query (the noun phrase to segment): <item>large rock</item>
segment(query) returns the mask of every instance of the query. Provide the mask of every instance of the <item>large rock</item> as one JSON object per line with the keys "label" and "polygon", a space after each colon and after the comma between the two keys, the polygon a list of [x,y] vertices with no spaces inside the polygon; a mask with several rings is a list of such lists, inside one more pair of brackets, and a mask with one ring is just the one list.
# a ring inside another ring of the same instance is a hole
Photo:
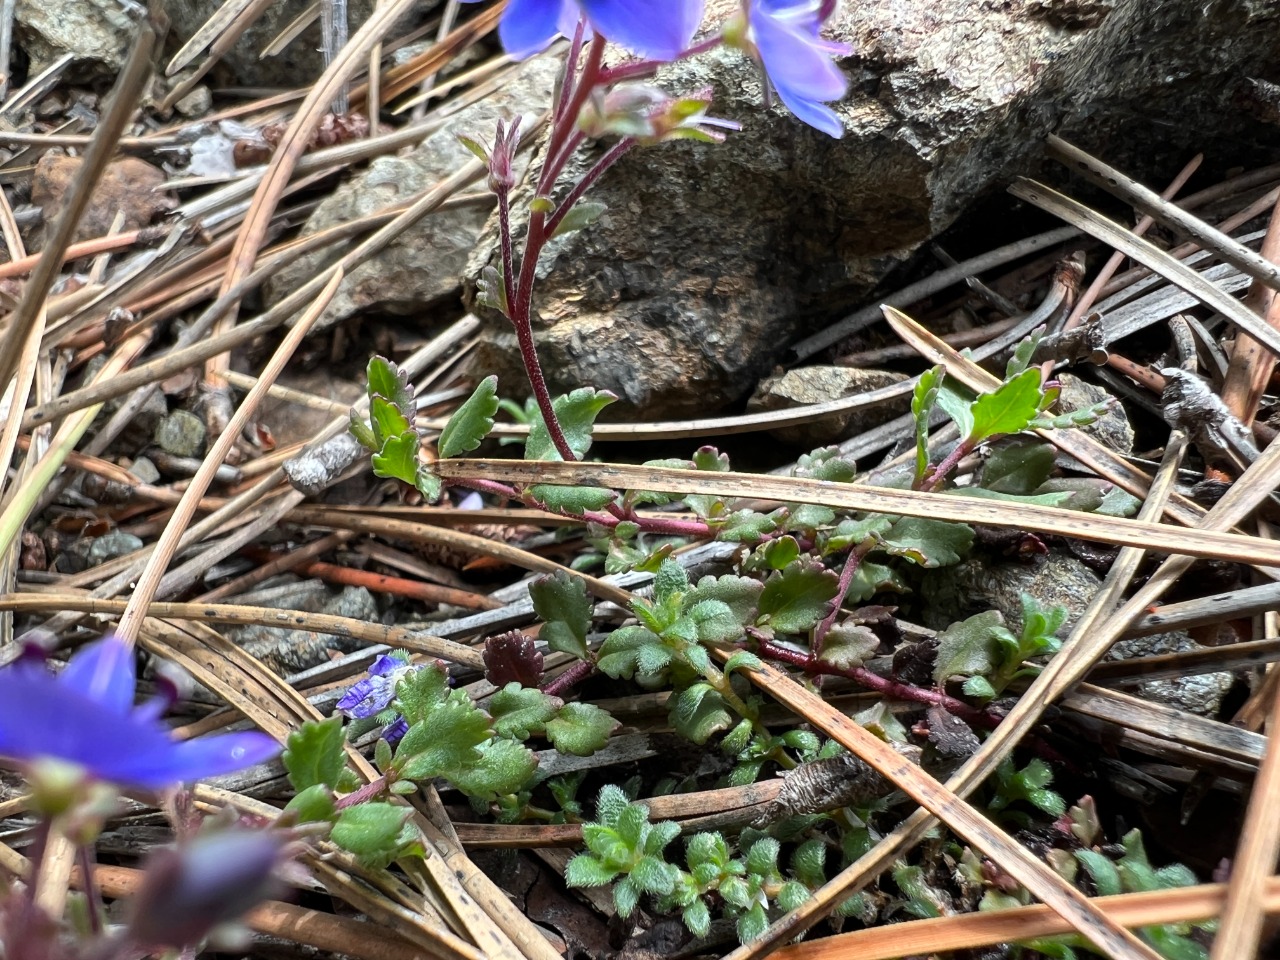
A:
{"label": "large rock", "polygon": [[[558,67],[551,59],[532,60],[493,96],[461,110],[441,128],[408,153],[376,158],[365,171],[325,199],[307,221],[305,233],[317,232],[382,209],[431,187],[474,157],[457,138],[462,134],[491,143],[497,120],[540,111],[548,104]],[[316,326],[320,330],[362,310],[408,314],[448,297],[456,297],[461,286],[463,269],[489,214],[485,208],[473,206],[433,213],[400,235],[379,256],[350,272]],[[268,286],[268,298],[277,302],[337,259],[345,250],[332,248],[302,258],[280,272]]]}
{"label": "large rock", "polygon": [[[1263,0],[1165,0],[1019,0],[981,5],[968,0],[868,0],[841,5],[828,34],[852,45],[850,97],[837,106],[848,132],[839,142],[803,126],[779,108],[760,108],[761,83],[752,65],[734,52],[720,51],[666,69],[660,79],[670,90],[714,89],[717,113],[745,124],[725,145],[669,144],[628,154],[592,191],[610,210],[594,228],[563,238],[544,256],[534,309],[545,368],[555,390],[590,384],[615,391],[638,413],[653,416],[705,413],[740,399],[818,319],[840,317],[926,240],[951,224],[974,198],[1025,168],[1047,133],[1059,129],[1134,174],[1169,176],[1185,156],[1229,135],[1235,163],[1248,145],[1270,134],[1231,99],[1238,90],[1221,77],[1280,79],[1276,51],[1280,6]],[[520,378],[513,336],[496,318],[475,369]],[[493,230],[468,269],[472,278],[494,260]],[[713,15],[736,7],[736,0],[710,0]],[[598,149],[573,170],[580,173]]]}

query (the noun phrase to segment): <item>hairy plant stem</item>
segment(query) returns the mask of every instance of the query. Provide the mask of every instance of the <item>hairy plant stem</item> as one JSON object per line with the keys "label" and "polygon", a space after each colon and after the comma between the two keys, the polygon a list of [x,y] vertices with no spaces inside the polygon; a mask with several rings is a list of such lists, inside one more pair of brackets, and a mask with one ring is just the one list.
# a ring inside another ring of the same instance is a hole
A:
{"label": "hairy plant stem", "polygon": [[925,492],[932,492],[937,490],[961,461],[976,449],[979,444],[966,439],[958,443],[944,459],[933,468],[924,479],[919,488]]}
{"label": "hairy plant stem", "polygon": [[805,652],[790,649],[763,638],[756,638],[756,651],[760,656],[799,668],[810,674],[841,676],[852,680],[860,685],[892,698],[941,707],[948,712],[969,722],[990,729],[998,725],[1000,718],[991,712],[982,710],[934,689],[921,687],[880,676],[863,667],[845,668],[837,666]]}
{"label": "hairy plant stem", "polygon": [[820,657],[824,640],[839,614],[855,574],[863,559],[876,545],[874,538],[869,537],[851,549],[847,557],[839,579],[836,594],[832,599],[830,611],[816,627],[812,644],[813,656]]}
{"label": "hairy plant stem", "polygon": [[553,678],[541,685],[540,690],[547,695],[561,698],[575,686],[582,681],[594,674],[596,668],[594,663],[584,660],[579,660]]}
{"label": "hairy plant stem", "polygon": [[[548,226],[548,218],[541,201],[549,196],[569,157],[581,142],[582,136],[575,127],[581,109],[592,89],[599,83],[605,41],[597,34],[588,45],[580,76],[572,83],[573,59],[568,63],[543,168],[539,176],[534,206],[530,214],[514,295],[508,292],[508,315],[515,330],[521,356],[533,394],[553,444],[562,459],[569,463],[576,460],[557,418],[537,353],[532,326],[532,292],[539,257],[554,228]],[[509,278],[515,267],[510,262],[510,210],[499,192],[499,213],[505,273]],[[567,208],[581,196],[580,192],[570,196],[557,212],[561,220]],[[511,281],[505,280],[508,290],[512,289]]]}
{"label": "hairy plant stem", "polygon": [[340,810],[374,800],[389,788],[387,775],[383,774],[361,786],[354,791],[337,799],[334,804],[334,810]]}

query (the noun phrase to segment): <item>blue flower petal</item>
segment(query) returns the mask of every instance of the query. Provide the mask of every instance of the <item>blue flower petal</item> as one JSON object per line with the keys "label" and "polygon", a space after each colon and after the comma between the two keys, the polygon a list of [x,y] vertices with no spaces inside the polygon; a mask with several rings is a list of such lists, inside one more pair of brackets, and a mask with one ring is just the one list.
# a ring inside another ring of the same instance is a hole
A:
{"label": "blue flower petal", "polygon": [[[35,671],[7,669],[0,671],[0,755],[20,762],[51,758],[82,767],[94,777],[121,785],[150,789],[229,772],[276,756],[280,748],[274,741],[260,733],[233,734],[176,743],[168,729],[144,713],[118,709],[119,681],[106,684],[102,701],[86,695],[79,688],[93,673],[79,666],[70,683]],[[119,664],[112,651],[99,648],[90,652],[90,663]]]}
{"label": "blue flower petal", "polygon": [[689,46],[702,18],[703,0],[582,0],[581,5],[592,24],[606,39],[644,57],[661,60],[673,60]]}
{"label": "blue flower petal", "polygon": [[390,673],[405,666],[405,661],[389,655],[379,655],[371,664],[367,670],[368,674],[375,676],[382,676]]}
{"label": "blue flower petal", "polygon": [[59,676],[59,681],[63,686],[73,690],[90,699],[116,709],[119,713],[127,713],[133,705],[136,683],[136,666],[132,649],[116,636],[108,636],[83,647],[75,653]]}
{"label": "blue flower petal", "polygon": [[508,0],[508,4],[499,23],[499,35],[505,51],[517,60],[525,59],[546,48],[558,34],[562,13],[569,0]]}
{"label": "blue flower petal", "polygon": [[[397,682],[396,675],[377,675],[363,678],[352,685],[347,692],[336,704],[336,709],[352,718],[364,718],[376,715],[387,708],[394,698]],[[399,662],[398,667],[403,668],[403,664]]]}
{"label": "blue flower petal", "polygon": [[754,39],[769,80],[785,105],[801,120],[834,137],[843,136],[843,126],[838,116],[824,103],[843,98],[848,89],[847,79],[831,60],[831,55],[843,52],[845,48],[825,41],[818,34],[817,6],[808,0],[755,0],[750,9],[749,19]]}

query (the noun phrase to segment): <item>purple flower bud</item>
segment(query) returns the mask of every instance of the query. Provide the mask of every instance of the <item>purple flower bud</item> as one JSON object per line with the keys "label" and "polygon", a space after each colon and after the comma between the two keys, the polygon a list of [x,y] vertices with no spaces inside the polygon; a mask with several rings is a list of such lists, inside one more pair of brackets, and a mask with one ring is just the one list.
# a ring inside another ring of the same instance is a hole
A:
{"label": "purple flower bud", "polygon": [[269,830],[229,830],[201,836],[182,847],[162,849],[150,856],[139,891],[133,901],[133,914],[127,931],[134,942],[149,947],[180,948],[197,945],[219,925],[235,920],[264,900],[280,895],[287,888],[274,874],[284,858],[285,834]]}
{"label": "purple flower bud", "polygon": [[498,120],[493,148],[489,155],[488,173],[488,187],[493,193],[508,191],[515,186],[514,162],[520,139],[519,128],[522,119],[518,117],[507,126],[502,120]]}

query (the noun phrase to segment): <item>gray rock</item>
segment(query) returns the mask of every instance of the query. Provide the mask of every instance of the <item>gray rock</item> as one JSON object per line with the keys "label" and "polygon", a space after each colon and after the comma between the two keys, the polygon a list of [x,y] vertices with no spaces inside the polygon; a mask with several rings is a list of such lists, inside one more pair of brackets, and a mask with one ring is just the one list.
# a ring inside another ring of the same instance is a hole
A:
{"label": "gray rock", "polygon": [[[305,630],[252,625],[244,627],[227,628],[225,632],[228,637],[277,673],[284,675],[305,670],[329,659],[331,651],[348,653],[360,648],[362,641]],[[259,591],[243,602],[257,605],[347,617],[376,622],[380,615],[374,598],[365,588],[348,586],[335,593],[319,581],[308,580]]]}
{"label": "gray rock", "polygon": [[157,446],[169,454],[180,457],[196,457],[202,453],[208,431],[203,421],[197,415],[185,410],[177,410],[162,419],[156,427],[154,439]]}
{"label": "gray rock", "polygon": [[[837,107],[848,132],[840,142],[803,126],[779,108],[760,109],[761,84],[750,62],[727,50],[665,69],[659,80],[673,92],[713,88],[716,115],[741,121],[745,128],[722,145],[670,144],[631,152],[591,192],[610,209],[595,227],[564,238],[545,255],[535,302],[535,322],[547,374],[556,392],[587,384],[615,391],[638,416],[702,415],[744,397],[758,378],[779,362],[813,317],[837,317],[865,300],[890,269],[955,220],[971,201],[1038,158],[1043,135],[1058,128],[1132,174],[1168,176],[1185,146],[1188,156],[1228,130],[1231,144],[1260,144],[1269,134],[1231,103],[1232,83],[1206,83],[1204,78],[1275,75],[1274,40],[1280,9],[1262,0],[1215,3],[1208,13],[1199,0],[1069,0],[1064,3],[872,0],[841,5],[828,34],[852,45],[850,96]],[[520,382],[514,336],[490,312],[491,330],[474,358],[474,370]],[[467,270],[472,280],[496,258],[492,231]],[[737,0],[710,0],[713,14],[733,9]],[[599,149],[572,167],[579,174]]]}
{"label": "gray rock", "polygon": [[[1135,433],[1122,404],[1115,404],[1094,423],[1080,429],[1114,451],[1126,455],[1133,453]],[[1059,407],[1063,411],[1079,410],[1107,400],[1112,396],[1106,389],[1067,373],[1055,375],[1062,385]]]}
{"label": "gray rock", "polygon": [[[855,395],[903,381],[907,375],[888,371],[819,365],[798,368],[768,377],[759,384],[747,404],[748,412],[779,410],[825,402]],[[883,405],[865,410],[856,410],[818,422],[771,431],[771,435],[787,442],[814,447],[835,443],[855,434],[881,424],[910,408],[910,397],[904,397],[901,403]]]}
{"label": "gray rock", "polygon": [[[1055,552],[1035,564],[1007,563],[978,558],[931,573],[921,589],[926,601],[924,616],[927,626],[940,630],[975,613],[990,609],[1000,610],[1011,630],[1022,629],[1021,596],[1024,591],[1038,599],[1043,606],[1063,605],[1069,612],[1060,636],[1065,637],[1101,587],[1101,578],[1077,558]],[[1139,692],[1147,699],[1205,716],[1215,716],[1234,679],[1229,672],[1141,683]],[[1180,632],[1117,642],[1107,659],[1124,659],[1199,648],[1186,633]]]}
{"label": "gray rock", "polygon": [[[541,58],[528,63],[492,97],[461,110],[439,130],[405,155],[377,157],[362,174],[327,197],[310,217],[304,230],[310,234],[379,210],[427,189],[474,157],[457,139],[462,134],[491,143],[497,120],[542,110],[549,103],[558,65],[552,60]],[[409,315],[446,298],[455,297],[461,285],[463,269],[489,214],[483,207],[471,207],[434,213],[404,232],[378,257],[350,272],[314,329],[321,330],[364,309]],[[337,259],[345,251],[329,249],[293,263],[272,280],[267,293],[272,302],[278,301]]]}
{"label": "gray rock", "polygon": [[136,27],[124,4],[117,0],[17,0],[14,12],[17,42],[30,59],[30,71],[32,75],[44,70],[61,57],[70,53],[82,75],[108,76],[123,65]]}

